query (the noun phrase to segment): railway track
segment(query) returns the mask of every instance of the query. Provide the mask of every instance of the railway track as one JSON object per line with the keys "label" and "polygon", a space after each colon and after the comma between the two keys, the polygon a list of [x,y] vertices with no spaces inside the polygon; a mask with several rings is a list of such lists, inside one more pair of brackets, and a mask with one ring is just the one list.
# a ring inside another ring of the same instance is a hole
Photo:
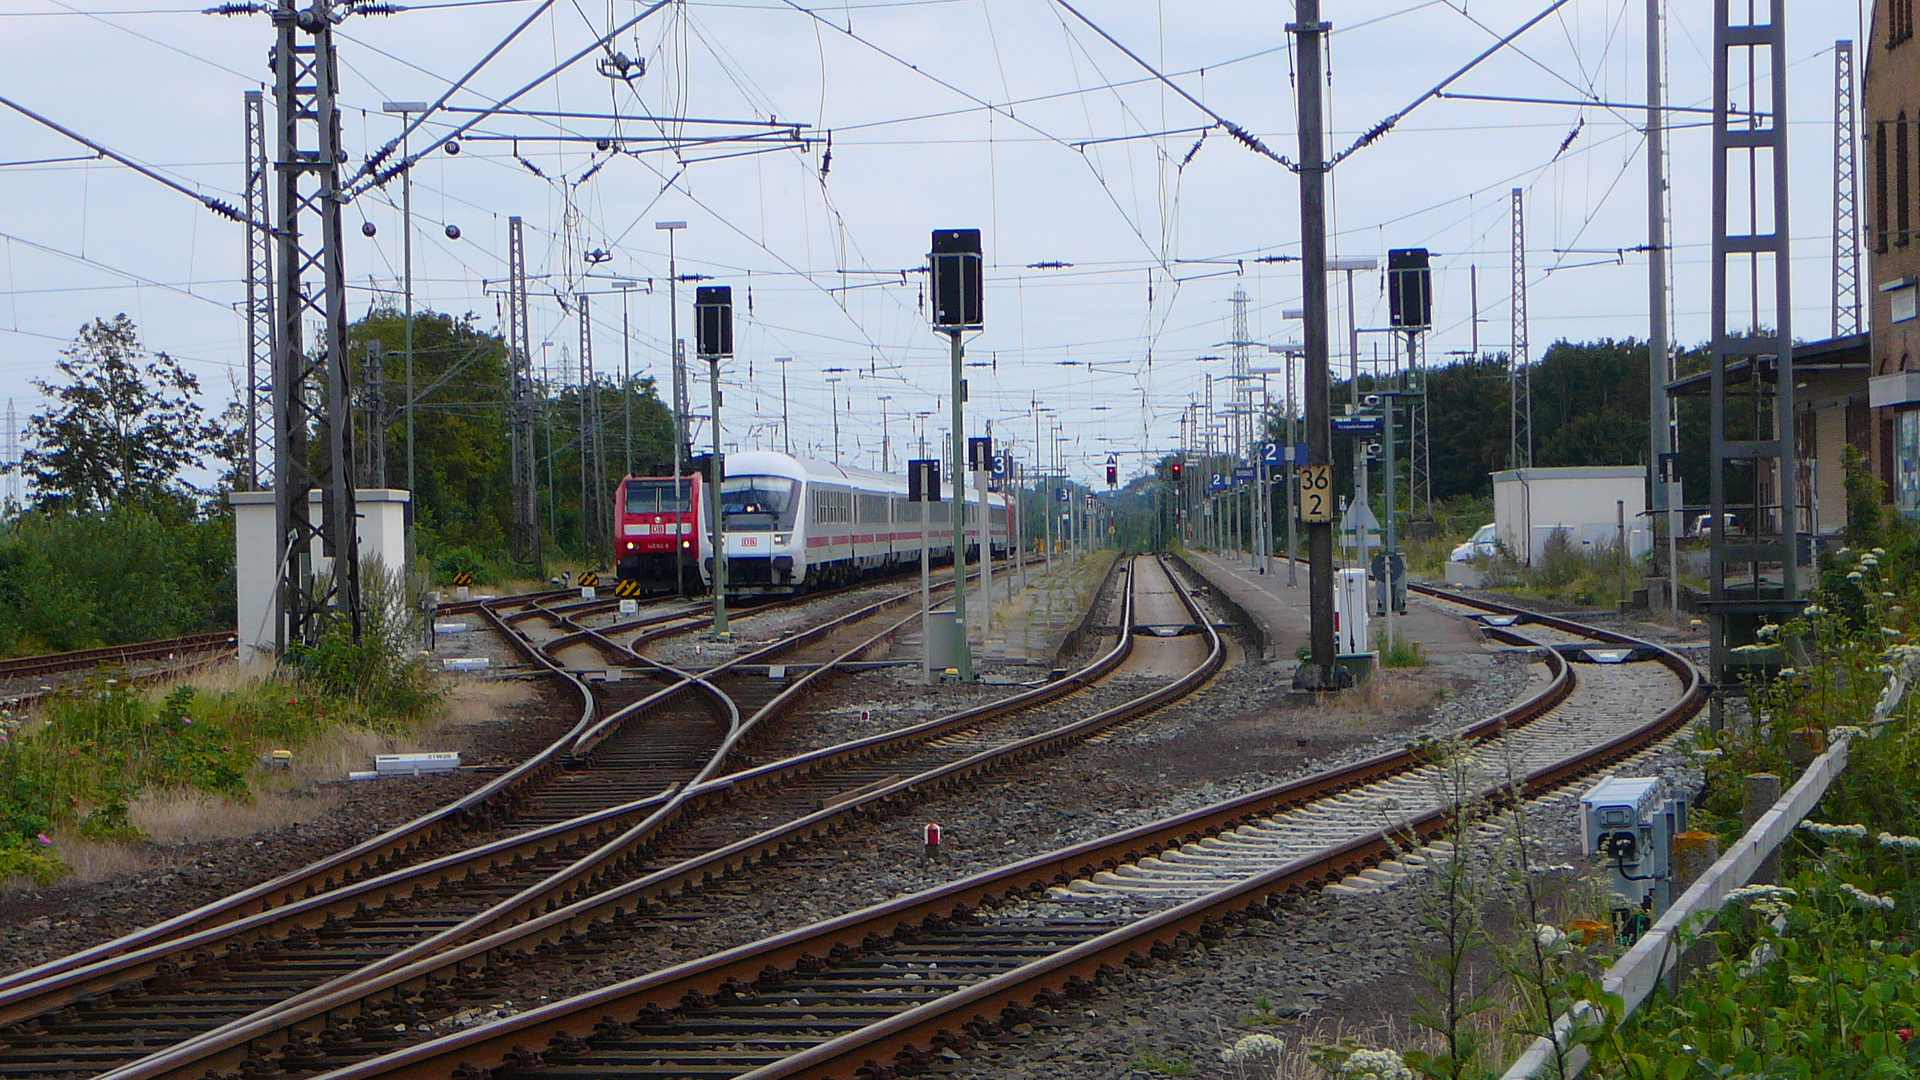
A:
{"label": "railway track", "polygon": [[[674,919],[675,896],[699,893],[714,881],[848,823],[902,805],[917,792],[969,781],[993,769],[1046,753],[1193,689],[1219,666],[1225,649],[1209,626],[1202,635],[1155,643],[1146,653],[1180,648],[1200,659],[1183,679],[1163,680],[1157,693],[1052,726],[1036,736],[1010,730],[991,750],[947,740],[940,763],[896,784],[883,785],[823,810],[815,809],[811,792],[782,790],[793,779],[819,780],[836,762],[853,765],[947,736],[1070,695],[1111,671],[1126,672],[1137,658],[1131,633],[1090,668],[1065,680],[925,724],[899,735],[890,751],[884,737],[861,740],[808,757],[763,766],[689,788],[692,821],[700,822],[703,802],[718,807],[735,800],[733,819],[754,817],[739,801],[749,789],[773,794],[803,811],[797,819],[692,859],[650,870],[648,863],[671,857],[663,848],[640,855],[632,881],[503,928],[486,938],[439,953],[421,952],[405,967],[378,964],[360,971],[329,994],[309,995],[278,1011],[182,1045],[107,1075],[202,1075],[210,1067],[238,1067],[264,1051],[284,1068],[306,1072],[384,1048],[402,1037],[390,1020],[409,1027],[452,1010],[462,996],[490,994],[487,983],[522,966],[583,951],[592,943],[615,947],[621,936],[647,932],[660,924],[648,912]],[[0,1057],[23,1066],[36,1058],[42,1072],[76,1071],[62,1054],[82,1041],[94,1046],[112,1030],[76,1027],[24,1040],[39,1043]],[[571,867],[574,876],[605,870],[622,848],[610,844],[600,859]],[[1157,602],[1181,606],[1182,619],[1191,619],[1183,593],[1161,580]],[[536,895],[524,910],[530,915],[546,906]],[[549,884],[549,895],[565,888],[564,873]],[[858,777],[845,773],[834,783],[843,788]]]}
{"label": "railway track", "polygon": [[[554,878],[548,898],[586,892],[585,874],[617,852],[581,860],[617,837],[631,847],[685,811],[660,781],[699,781],[711,773],[745,732],[845,660],[876,644],[913,617],[901,618],[791,682],[743,676],[722,691],[729,669],[793,652],[916,594],[903,592],[695,675],[646,659],[616,639],[635,624],[593,629],[580,627],[578,605],[547,606],[548,596],[473,608],[504,630],[538,609],[561,633],[542,645],[509,629],[524,655],[572,682],[586,699],[594,692],[552,658],[555,643],[593,642],[616,660],[639,664],[668,685],[594,718],[590,707],[574,730],[546,753],[546,776],[506,793],[496,781],[493,800],[467,809],[492,815],[500,835],[491,842],[405,867],[381,858],[354,877],[349,871],[307,894],[255,895],[261,909],[195,929],[181,924],[112,955],[95,949],[90,963],[15,980],[0,992],[0,1016],[11,1051],[0,1051],[0,1075],[93,1072],[166,1040],[181,1038],[384,958],[422,956],[462,935],[461,926],[482,927],[503,898],[537,912],[540,898],[526,896],[530,884]],[[664,622],[685,629],[684,611],[634,621],[654,626],[639,639],[659,637]],[[37,1053],[48,1042],[67,1044],[75,1052]],[[703,704],[711,715],[703,729],[696,713]],[[760,770],[763,783],[780,770]]]}
{"label": "railway track", "polygon": [[[1453,807],[1422,774],[1432,763],[1412,750],[1388,754],[882,904],[487,1024],[324,1072],[326,1080],[370,1080],[375,1077],[552,1078],[593,1077],[884,1077],[928,1068],[1050,1015],[1132,967],[1171,957],[1248,919],[1275,917],[1287,894],[1326,885],[1392,861],[1404,845],[1440,836]],[[1622,759],[1682,728],[1705,698],[1699,671],[1672,651],[1601,629],[1436,593],[1449,602],[1520,620],[1487,629],[1494,639],[1537,650],[1549,675],[1527,699],[1460,733],[1487,765],[1470,772],[1479,794],[1499,801],[1518,789],[1531,797]]]}

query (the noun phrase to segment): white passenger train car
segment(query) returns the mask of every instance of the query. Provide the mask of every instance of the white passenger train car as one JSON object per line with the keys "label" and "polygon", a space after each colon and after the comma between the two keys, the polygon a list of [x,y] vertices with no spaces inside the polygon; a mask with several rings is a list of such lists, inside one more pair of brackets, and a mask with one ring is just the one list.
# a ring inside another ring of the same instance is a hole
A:
{"label": "white passenger train car", "polygon": [[[850,582],[862,576],[907,568],[918,561],[921,541],[920,506],[909,501],[906,478],[776,452],[746,451],[728,455],[720,492],[728,561],[729,595],[783,595]],[[942,484],[946,501],[928,505],[928,549],[933,560],[950,561],[953,549],[951,484]],[[989,494],[992,551],[1004,555],[1009,545],[1007,496]],[[978,495],[969,490],[966,547],[970,557],[977,557]],[[704,582],[711,583],[711,538],[702,531],[699,567]]]}

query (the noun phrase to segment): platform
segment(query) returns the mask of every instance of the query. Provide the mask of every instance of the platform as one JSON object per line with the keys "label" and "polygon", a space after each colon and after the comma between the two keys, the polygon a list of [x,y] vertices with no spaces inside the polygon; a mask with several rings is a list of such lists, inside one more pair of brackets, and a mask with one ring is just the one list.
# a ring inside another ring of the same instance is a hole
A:
{"label": "platform", "polygon": [[[1299,563],[1296,586],[1288,586],[1285,557],[1274,558],[1272,574],[1260,575],[1245,560],[1189,549],[1182,555],[1215,586],[1241,606],[1261,626],[1272,648],[1269,659],[1291,661],[1299,649],[1307,644],[1309,627],[1307,569],[1305,562]],[[1444,611],[1417,594],[1408,595],[1408,611],[1398,619],[1401,637],[1420,644],[1431,658],[1483,650],[1482,636],[1472,623]]]}

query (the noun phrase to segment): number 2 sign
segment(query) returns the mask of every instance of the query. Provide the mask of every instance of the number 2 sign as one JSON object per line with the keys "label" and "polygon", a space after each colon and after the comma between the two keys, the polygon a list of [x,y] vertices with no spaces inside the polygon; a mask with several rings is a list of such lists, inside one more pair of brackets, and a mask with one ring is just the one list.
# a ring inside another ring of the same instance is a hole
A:
{"label": "number 2 sign", "polygon": [[1311,524],[1330,523],[1334,520],[1334,502],[1332,490],[1331,466],[1327,464],[1313,464],[1302,467],[1299,473],[1299,484],[1298,517],[1300,521]]}

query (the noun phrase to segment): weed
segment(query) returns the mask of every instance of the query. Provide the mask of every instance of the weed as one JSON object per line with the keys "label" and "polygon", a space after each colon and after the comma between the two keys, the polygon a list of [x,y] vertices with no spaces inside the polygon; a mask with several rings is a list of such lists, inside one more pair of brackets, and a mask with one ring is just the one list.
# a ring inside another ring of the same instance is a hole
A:
{"label": "weed", "polygon": [[1137,1052],[1129,1064],[1130,1069],[1168,1076],[1182,1076],[1190,1074],[1193,1069],[1192,1063],[1183,1059],[1162,1057],[1149,1047]]}
{"label": "weed", "polygon": [[1253,1001],[1254,1012],[1241,1019],[1240,1024],[1245,1027],[1268,1026],[1276,1024],[1281,1020],[1274,1012],[1272,999],[1265,995],[1258,995]]}
{"label": "weed", "polygon": [[1403,635],[1395,635],[1389,642],[1383,629],[1376,637],[1375,646],[1378,651],[1382,666],[1390,668],[1409,668],[1426,666],[1427,660],[1424,648],[1419,642],[1409,640]]}

